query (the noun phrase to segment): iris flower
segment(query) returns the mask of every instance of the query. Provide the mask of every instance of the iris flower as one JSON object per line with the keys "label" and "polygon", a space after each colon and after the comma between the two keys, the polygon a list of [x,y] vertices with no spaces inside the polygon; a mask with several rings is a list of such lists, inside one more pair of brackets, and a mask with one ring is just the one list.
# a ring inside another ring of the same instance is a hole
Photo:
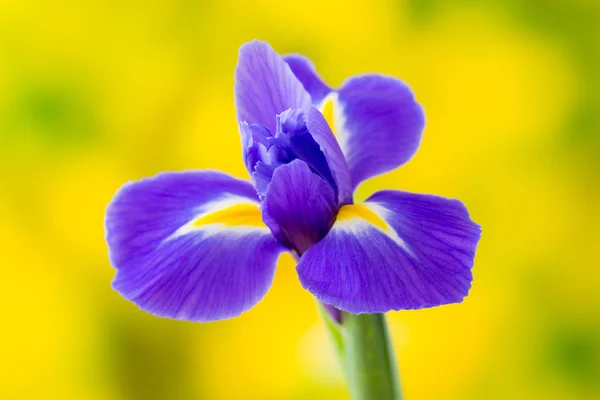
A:
{"label": "iris flower", "polygon": [[242,158],[251,181],[237,179],[221,172],[206,170],[165,173],[123,185],[107,208],[105,224],[110,259],[117,272],[112,286],[128,300],[154,315],[192,321],[212,321],[238,316],[262,300],[272,283],[278,258],[283,251],[293,252],[297,260],[296,268],[301,285],[325,305],[354,314],[386,312],[392,310],[416,309],[463,301],[471,286],[473,261],[481,230],[459,200],[392,190],[379,191],[360,204],[353,203],[353,192],[366,179],[397,168],[408,161],[419,147],[424,125],[424,113],[409,87],[399,79],[375,74],[352,77],[336,90],[322,82],[310,60],[298,55],[281,57],[266,42],[254,41],[241,46],[235,74],[234,94],[242,146]]}

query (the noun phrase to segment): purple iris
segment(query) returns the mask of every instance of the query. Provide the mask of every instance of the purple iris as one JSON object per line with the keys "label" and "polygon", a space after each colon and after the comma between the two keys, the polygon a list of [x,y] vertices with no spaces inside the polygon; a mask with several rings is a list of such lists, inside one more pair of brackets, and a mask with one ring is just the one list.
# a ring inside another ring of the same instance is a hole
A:
{"label": "purple iris", "polygon": [[281,57],[265,42],[255,41],[242,45],[235,73],[235,99],[243,149],[243,160],[253,183],[213,171],[168,172],[122,186],[108,207],[105,222],[110,259],[117,272],[113,287],[145,311],[159,316],[196,321],[210,321],[234,317],[253,307],[267,292],[272,283],[279,254],[291,250],[298,258],[297,271],[301,284],[324,304],[352,313],[378,313],[392,310],[415,309],[462,301],[471,287],[473,261],[481,228],[470,219],[466,207],[458,200],[391,190],[377,192],[362,204],[353,204],[353,191],[365,179],[391,170],[407,162],[419,147],[425,118],[408,85],[397,79],[376,74],[349,78],[340,89],[332,89],[320,79],[310,61],[300,55]]}

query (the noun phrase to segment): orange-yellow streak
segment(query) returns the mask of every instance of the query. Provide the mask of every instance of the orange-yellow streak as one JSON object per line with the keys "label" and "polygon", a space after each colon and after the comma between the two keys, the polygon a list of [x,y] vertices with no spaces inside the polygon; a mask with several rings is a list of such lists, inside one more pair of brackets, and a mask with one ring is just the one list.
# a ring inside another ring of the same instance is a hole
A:
{"label": "orange-yellow streak", "polygon": [[227,226],[248,226],[263,227],[265,226],[262,219],[262,215],[258,206],[249,204],[239,204],[206,214],[198,218],[193,222],[193,226],[198,227],[214,224],[223,224]]}
{"label": "orange-yellow streak", "polygon": [[333,99],[329,99],[324,103],[322,113],[324,116],[330,128],[334,134],[335,136],[334,121],[334,103]]}
{"label": "orange-yellow streak", "polygon": [[346,221],[357,218],[363,219],[367,221],[373,225],[385,231],[389,230],[388,224],[379,216],[374,212],[367,207],[361,204],[355,204],[351,205],[345,205],[341,207],[337,215],[337,221],[341,222]]}

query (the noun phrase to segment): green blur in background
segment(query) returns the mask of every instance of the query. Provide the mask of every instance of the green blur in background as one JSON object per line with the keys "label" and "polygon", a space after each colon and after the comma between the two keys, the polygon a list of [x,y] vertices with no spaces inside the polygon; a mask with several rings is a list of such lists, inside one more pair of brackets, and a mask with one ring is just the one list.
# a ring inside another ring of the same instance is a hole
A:
{"label": "green blur in background", "polygon": [[335,86],[354,73],[379,72],[400,77],[412,86],[427,115],[427,125],[419,152],[406,166],[362,184],[355,199],[362,200],[378,189],[391,188],[461,198],[484,231],[475,262],[473,289],[464,303],[425,310],[390,313],[388,319],[398,357],[405,395],[408,400],[452,399],[600,399],[600,2],[595,0],[313,1],[73,1],[0,0],[0,203],[1,266],[0,399],[154,400],[159,399],[348,399],[347,390],[312,297],[299,284],[291,256],[282,256],[273,288],[254,309],[233,320],[202,325],[152,317],[120,297],[109,285],[115,272],[108,263],[103,227],[104,209],[122,183],[167,170],[214,168],[245,178],[233,102],[233,74],[239,45],[254,38],[268,40],[279,53],[298,52],[310,56],[327,82]]}

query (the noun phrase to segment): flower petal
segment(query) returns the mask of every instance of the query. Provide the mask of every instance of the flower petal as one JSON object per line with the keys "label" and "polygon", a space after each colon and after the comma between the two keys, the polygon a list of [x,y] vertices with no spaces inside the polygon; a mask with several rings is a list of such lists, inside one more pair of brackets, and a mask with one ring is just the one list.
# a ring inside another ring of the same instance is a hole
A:
{"label": "flower petal", "polygon": [[422,107],[417,103],[409,86],[395,78],[378,75],[365,75],[351,78],[345,82],[337,94],[325,100],[322,106],[325,111],[331,106],[328,102],[333,101],[333,113],[332,129],[338,140],[345,156],[351,175],[354,189],[365,179],[394,169],[409,161],[419,146],[425,121]]}
{"label": "flower petal", "polygon": [[318,110],[313,107],[309,107],[306,111],[306,121],[308,130],[315,141],[319,145],[327,160],[327,162],[337,184],[338,192],[338,200],[339,204],[348,204],[352,203],[352,195],[353,189],[349,170],[343,153],[325,118]]}
{"label": "flower petal", "polygon": [[326,235],[334,220],[337,210],[337,205],[332,188],[326,181],[312,171],[304,161],[298,159],[276,169],[271,182],[268,187],[266,196],[262,204],[263,219],[277,238],[300,255],[312,245],[320,240]]}
{"label": "flower petal", "polygon": [[328,182],[334,190],[338,204],[347,204],[352,202],[352,189],[350,175],[342,151],[322,114],[314,107],[310,106],[304,109],[289,109],[276,116],[276,135],[272,136],[266,128],[257,124],[249,125],[245,123],[240,124],[244,146],[244,161],[254,183],[256,189],[261,199],[265,196],[267,187],[270,182],[275,169],[296,159],[300,159],[308,164],[310,168]]}
{"label": "flower petal", "polygon": [[395,191],[383,191],[375,194],[365,204],[344,206],[340,210],[335,223],[327,236],[303,254],[297,268],[302,285],[323,302],[352,313],[373,313],[404,309],[417,309],[462,301],[468,293],[472,279],[471,270],[477,244],[480,237],[480,227],[469,219],[468,213],[462,202],[429,195],[421,195]]}
{"label": "flower petal", "polygon": [[235,81],[234,90],[238,121],[253,124],[257,123],[266,127],[271,133],[275,133],[276,115],[290,108],[297,109],[311,104],[310,96],[292,72],[287,64],[271,47],[268,43],[256,40],[240,46],[238,62],[235,72]]}
{"label": "flower petal", "polygon": [[283,56],[284,61],[288,63],[292,71],[302,84],[306,90],[311,96],[313,105],[319,105],[324,98],[331,92],[331,88],[326,84],[323,81],[318,74],[314,65],[307,57],[297,54],[291,54]]}
{"label": "flower petal", "polygon": [[277,259],[283,247],[272,235],[262,221],[257,198],[252,185],[224,174],[210,171],[197,171],[181,173],[166,173],[124,185],[107,208],[105,224],[110,259],[117,272],[113,287],[144,310],[159,316],[203,322],[234,317],[251,308],[265,295],[272,282]]}
{"label": "flower petal", "polygon": [[[261,146],[267,151],[258,152],[259,160],[253,168],[254,172],[251,175],[254,185],[260,198],[263,199],[266,194],[268,186],[276,169],[296,159],[302,160],[317,174],[328,182],[336,194],[338,190],[337,183],[330,168],[327,158],[307,128],[306,117],[302,110],[293,110],[289,109],[277,116],[277,132],[275,137],[268,137],[262,142],[254,143],[252,147]],[[258,135],[254,134],[255,139],[262,140]]]}
{"label": "flower petal", "polygon": [[242,141],[242,151],[243,161],[249,174],[252,175],[256,165],[261,159],[265,157],[267,150],[263,143],[260,142],[265,140],[265,135],[271,137],[271,134],[264,126],[256,124],[250,125],[245,122],[239,122],[239,128]]}

